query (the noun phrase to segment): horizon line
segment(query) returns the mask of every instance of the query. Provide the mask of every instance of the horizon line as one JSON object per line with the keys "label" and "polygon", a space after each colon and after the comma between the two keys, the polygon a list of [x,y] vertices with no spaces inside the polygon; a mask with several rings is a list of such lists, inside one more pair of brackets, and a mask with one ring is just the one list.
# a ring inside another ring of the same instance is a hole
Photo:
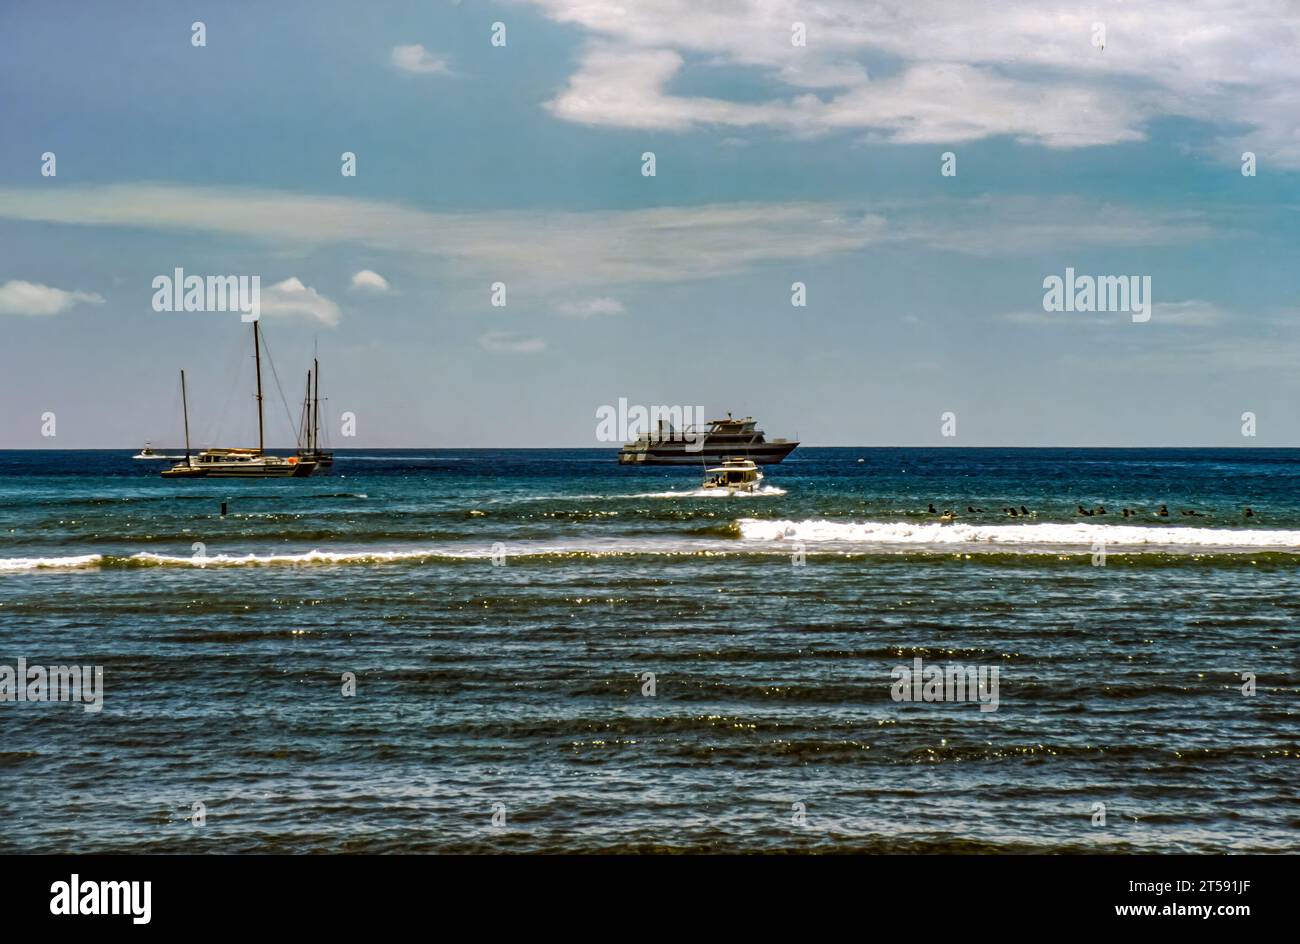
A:
{"label": "horizon line", "polygon": [[[1017,445],[903,444],[817,445],[800,444],[799,449],[1071,449],[1141,450],[1146,449],[1225,449],[1239,450],[1284,449],[1300,450],[1300,445],[1224,445],[1204,444],[1182,445],[1159,444],[1153,445]],[[332,446],[327,448],[333,452],[353,452],[367,450],[452,450],[459,451],[482,450],[550,451],[572,451],[577,450],[618,452],[622,446],[530,446],[484,445],[476,446],[448,445],[392,446],[366,445],[350,447]],[[0,446],[0,452],[138,452],[141,446],[62,447],[12,447]],[[298,446],[266,447],[265,452],[296,451]],[[183,446],[173,447],[154,447],[161,451],[185,451]],[[215,446],[194,446],[189,450],[196,453]],[[648,463],[648,467],[666,467],[655,463]]]}

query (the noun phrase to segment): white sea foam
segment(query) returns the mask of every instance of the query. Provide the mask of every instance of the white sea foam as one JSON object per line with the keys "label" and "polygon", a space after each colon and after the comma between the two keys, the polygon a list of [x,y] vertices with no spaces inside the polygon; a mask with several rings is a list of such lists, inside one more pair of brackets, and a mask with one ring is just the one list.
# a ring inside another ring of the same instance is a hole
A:
{"label": "white sea foam", "polygon": [[[123,558],[96,554],[53,558],[20,558],[0,559],[0,573],[36,570],[40,568],[65,569],[101,566],[148,566],[205,569],[233,568],[254,566],[343,565],[429,560],[490,560],[495,553],[494,546],[481,544],[459,544],[434,547],[319,549],[293,553],[247,554],[177,555],[143,551]],[[727,542],[712,540],[662,541],[609,538],[579,541],[512,542],[506,549],[506,560],[552,555],[613,556],[628,554],[680,554],[725,552]]]}
{"label": "white sea foam", "polygon": [[52,569],[85,567],[97,564],[103,559],[101,554],[87,554],[65,557],[31,558],[0,558],[0,572],[7,572],[26,571],[40,569]]}
{"label": "white sea foam", "polygon": [[[490,560],[495,552],[494,545],[462,543],[451,545],[393,548],[355,548],[335,550],[313,550],[295,553],[249,554],[219,554],[200,557],[188,555],[170,555],[147,552],[136,553],[126,560],[139,564],[207,568],[276,565],[355,564],[429,560]],[[505,560],[552,555],[589,555],[598,556],[642,552],[687,553],[707,544],[700,541],[685,547],[676,542],[629,541],[617,539],[590,539],[582,542],[549,541],[533,542],[518,541],[505,545]]]}
{"label": "white sea foam", "polygon": [[1185,527],[1129,526],[1082,523],[1055,523],[992,525],[892,522],[840,522],[818,519],[800,521],[741,519],[738,523],[742,539],[754,541],[794,541],[814,543],[901,545],[947,545],[974,544],[1058,546],[1088,548],[1102,541],[1109,548],[1136,546],[1258,548],[1300,551],[1300,531]]}
{"label": "white sea foam", "polygon": [[152,552],[140,552],[130,556],[129,560],[147,564],[179,566],[206,567],[336,563],[340,564],[373,561],[397,561],[433,557],[458,557],[469,558],[490,556],[490,551],[458,553],[427,548],[395,550],[364,549],[341,551],[324,551],[316,549],[299,553],[275,554],[223,554],[200,556],[159,554]]}

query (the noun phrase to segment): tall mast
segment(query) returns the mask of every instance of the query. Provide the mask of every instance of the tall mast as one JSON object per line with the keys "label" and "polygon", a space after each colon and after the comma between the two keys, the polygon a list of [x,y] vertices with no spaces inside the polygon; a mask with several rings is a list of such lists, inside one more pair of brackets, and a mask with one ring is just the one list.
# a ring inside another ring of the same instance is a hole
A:
{"label": "tall mast", "polygon": [[260,455],[264,450],[263,400],[260,366],[260,346],[258,320],[253,320],[253,331],[255,350],[255,364],[257,388],[257,396],[259,435],[259,445],[258,450]]}
{"label": "tall mast", "polygon": [[307,374],[307,383],[306,394],[304,402],[302,423],[305,449],[309,451],[312,449],[312,421],[311,416],[312,376],[312,372],[310,369]]}
{"label": "tall mast", "polygon": [[186,459],[187,466],[189,464],[190,452],[190,440],[189,435],[185,373],[183,369],[180,372],[183,410]]}
{"label": "tall mast", "polygon": [[319,392],[319,367],[318,360],[314,358],[313,364],[314,364],[313,380],[314,384],[313,407],[313,424],[312,447],[314,451],[319,451],[319,427],[320,423]]}

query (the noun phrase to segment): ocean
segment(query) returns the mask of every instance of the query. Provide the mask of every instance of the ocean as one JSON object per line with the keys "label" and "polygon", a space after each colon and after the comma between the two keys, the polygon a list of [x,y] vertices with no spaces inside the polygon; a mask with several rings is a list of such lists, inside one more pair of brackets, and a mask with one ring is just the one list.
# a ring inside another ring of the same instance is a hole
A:
{"label": "ocean", "polygon": [[[751,497],[701,494],[701,469],[618,467],[614,450],[340,450],[333,475],[280,481],[165,481],[128,451],[0,452],[0,665],[102,667],[102,708],[50,700],[0,701],[0,852],[1295,852],[1300,844],[1300,663],[1300,450],[910,449],[800,447]],[[966,691],[954,683],[953,667],[971,671]]]}

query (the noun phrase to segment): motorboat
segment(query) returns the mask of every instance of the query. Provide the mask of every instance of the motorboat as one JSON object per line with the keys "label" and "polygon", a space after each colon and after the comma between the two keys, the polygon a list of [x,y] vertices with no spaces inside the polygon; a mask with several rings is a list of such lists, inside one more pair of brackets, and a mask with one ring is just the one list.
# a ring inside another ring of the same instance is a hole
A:
{"label": "motorboat", "polygon": [[764,476],[753,460],[728,457],[720,466],[706,469],[706,477],[702,485],[702,489],[724,491],[728,494],[743,493],[754,493],[760,486]]}

